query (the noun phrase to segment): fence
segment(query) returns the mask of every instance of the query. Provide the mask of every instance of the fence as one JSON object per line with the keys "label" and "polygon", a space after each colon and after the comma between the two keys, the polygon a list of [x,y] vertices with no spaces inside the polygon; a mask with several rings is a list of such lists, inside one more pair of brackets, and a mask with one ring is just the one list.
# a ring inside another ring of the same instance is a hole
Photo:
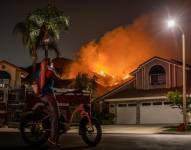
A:
{"label": "fence", "polygon": [[8,90],[7,108],[7,111],[6,122],[8,126],[18,126],[18,124],[20,120],[21,117],[20,117],[22,113],[24,104],[25,102],[25,89],[15,89],[13,90]]}
{"label": "fence", "polygon": [[[25,107],[29,104],[29,107],[32,108],[30,105],[30,102],[35,102],[35,100],[38,101],[38,98],[36,98],[30,88],[29,90],[23,89],[11,89],[3,88],[5,89],[0,89],[0,126],[1,126],[6,123],[9,127],[18,127],[19,122],[21,118],[22,112],[23,112]],[[65,92],[61,90],[62,91],[56,91],[57,98],[59,107],[61,112],[65,115],[66,119],[69,118],[70,115],[75,108],[78,103],[85,102],[89,101],[88,93],[87,92],[84,98],[84,96],[74,95],[72,94],[62,95],[62,92]],[[79,117],[80,116],[76,115],[74,121],[74,122],[78,122],[79,121]]]}

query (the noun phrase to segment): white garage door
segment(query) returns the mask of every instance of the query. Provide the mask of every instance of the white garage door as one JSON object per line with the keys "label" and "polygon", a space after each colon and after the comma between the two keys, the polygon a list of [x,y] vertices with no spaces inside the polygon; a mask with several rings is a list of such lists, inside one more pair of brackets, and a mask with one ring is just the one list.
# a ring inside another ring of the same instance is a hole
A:
{"label": "white garage door", "polygon": [[117,109],[117,124],[136,124],[136,104],[118,104]]}
{"label": "white garage door", "polygon": [[180,109],[176,108],[172,108],[169,104],[168,102],[162,103],[164,102],[153,102],[151,103],[141,103],[140,108],[140,123],[143,124],[153,124],[162,123],[160,124],[167,123],[181,123],[183,118],[183,116]]}

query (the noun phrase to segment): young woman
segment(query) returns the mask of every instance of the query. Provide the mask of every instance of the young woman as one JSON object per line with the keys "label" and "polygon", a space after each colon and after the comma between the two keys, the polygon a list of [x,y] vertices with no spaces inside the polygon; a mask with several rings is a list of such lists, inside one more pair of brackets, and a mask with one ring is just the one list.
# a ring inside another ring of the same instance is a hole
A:
{"label": "young woman", "polygon": [[58,127],[59,111],[54,93],[53,89],[54,81],[57,77],[58,79],[58,75],[56,75],[55,70],[52,63],[51,64],[50,59],[43,59],[43,60],[40,65],[39,77],[38,78],[36,82],[38,83],[34,85],[33,84],[34,93],[35,91],[36,95],[40,96],[41,100],[45,102],[49,105],[49,110],[51,118],[51,135],[49,139],[48,138],[49,143],[53,144],[57,144],[58,140]]}

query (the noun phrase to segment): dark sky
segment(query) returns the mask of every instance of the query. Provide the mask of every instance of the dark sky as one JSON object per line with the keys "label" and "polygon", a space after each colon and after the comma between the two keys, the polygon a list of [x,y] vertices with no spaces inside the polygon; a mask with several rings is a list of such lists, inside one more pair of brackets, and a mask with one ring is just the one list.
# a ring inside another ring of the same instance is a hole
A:
{"label": "dark sky", "polygon": [[[58,8],[64,11],[65,15],[69,16],[71,19],[71,26],[69,31],[62,33],[61,38],[59,42],[59,48],[61,52],[61,56],[68,58],[74,58],[75,52],[84,44],[94,39],[98,39],[105,33],[119,26],[123,25],[127,25],[133,21],[137,17],[145,14],[151,12],[168,7],[171,2],[175,0],[109,0],[55,0],[55,3]],[[27,14],[33,10],[37,8],[41,8],[47,5],[48,0],[0,0],[0,16],[1,20],[0,31],[0,59],[4,59],[19,66],[27,66],[31,64],[31,59],[29,55],[28,51],[22,44],[20,36],[13,36],[12,33],[14,26],[17,22],[23,21]]]}

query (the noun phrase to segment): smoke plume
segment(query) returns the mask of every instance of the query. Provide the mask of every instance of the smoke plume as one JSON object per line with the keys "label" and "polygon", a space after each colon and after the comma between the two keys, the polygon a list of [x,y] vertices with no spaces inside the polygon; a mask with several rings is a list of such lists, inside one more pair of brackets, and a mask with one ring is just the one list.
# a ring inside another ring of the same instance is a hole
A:
{"label": "smoke plume", "polygon": [[129,77],[129,73],[138,67],[142,63],[152,57],[157,56],[169,59],[173,58],[175,59],[179,59],[179,53],[174,46],[172,37],[169,39],[170,35],[166,35],[154,28],[153,23],[153,18],[150,16],[142,16],[134,21],[133,23],[127,26],[121,26],[114,29],[106,33],[97,41],[93,40],[81,47],[75,61],[71,66],[67,74],[69,78],[74,78],[78,72],[82,72],[90,74],[95,74],[99,75],[103,77],[109,77],[110,82],[106,82],[110,85],[116,84],[121,81]]}

